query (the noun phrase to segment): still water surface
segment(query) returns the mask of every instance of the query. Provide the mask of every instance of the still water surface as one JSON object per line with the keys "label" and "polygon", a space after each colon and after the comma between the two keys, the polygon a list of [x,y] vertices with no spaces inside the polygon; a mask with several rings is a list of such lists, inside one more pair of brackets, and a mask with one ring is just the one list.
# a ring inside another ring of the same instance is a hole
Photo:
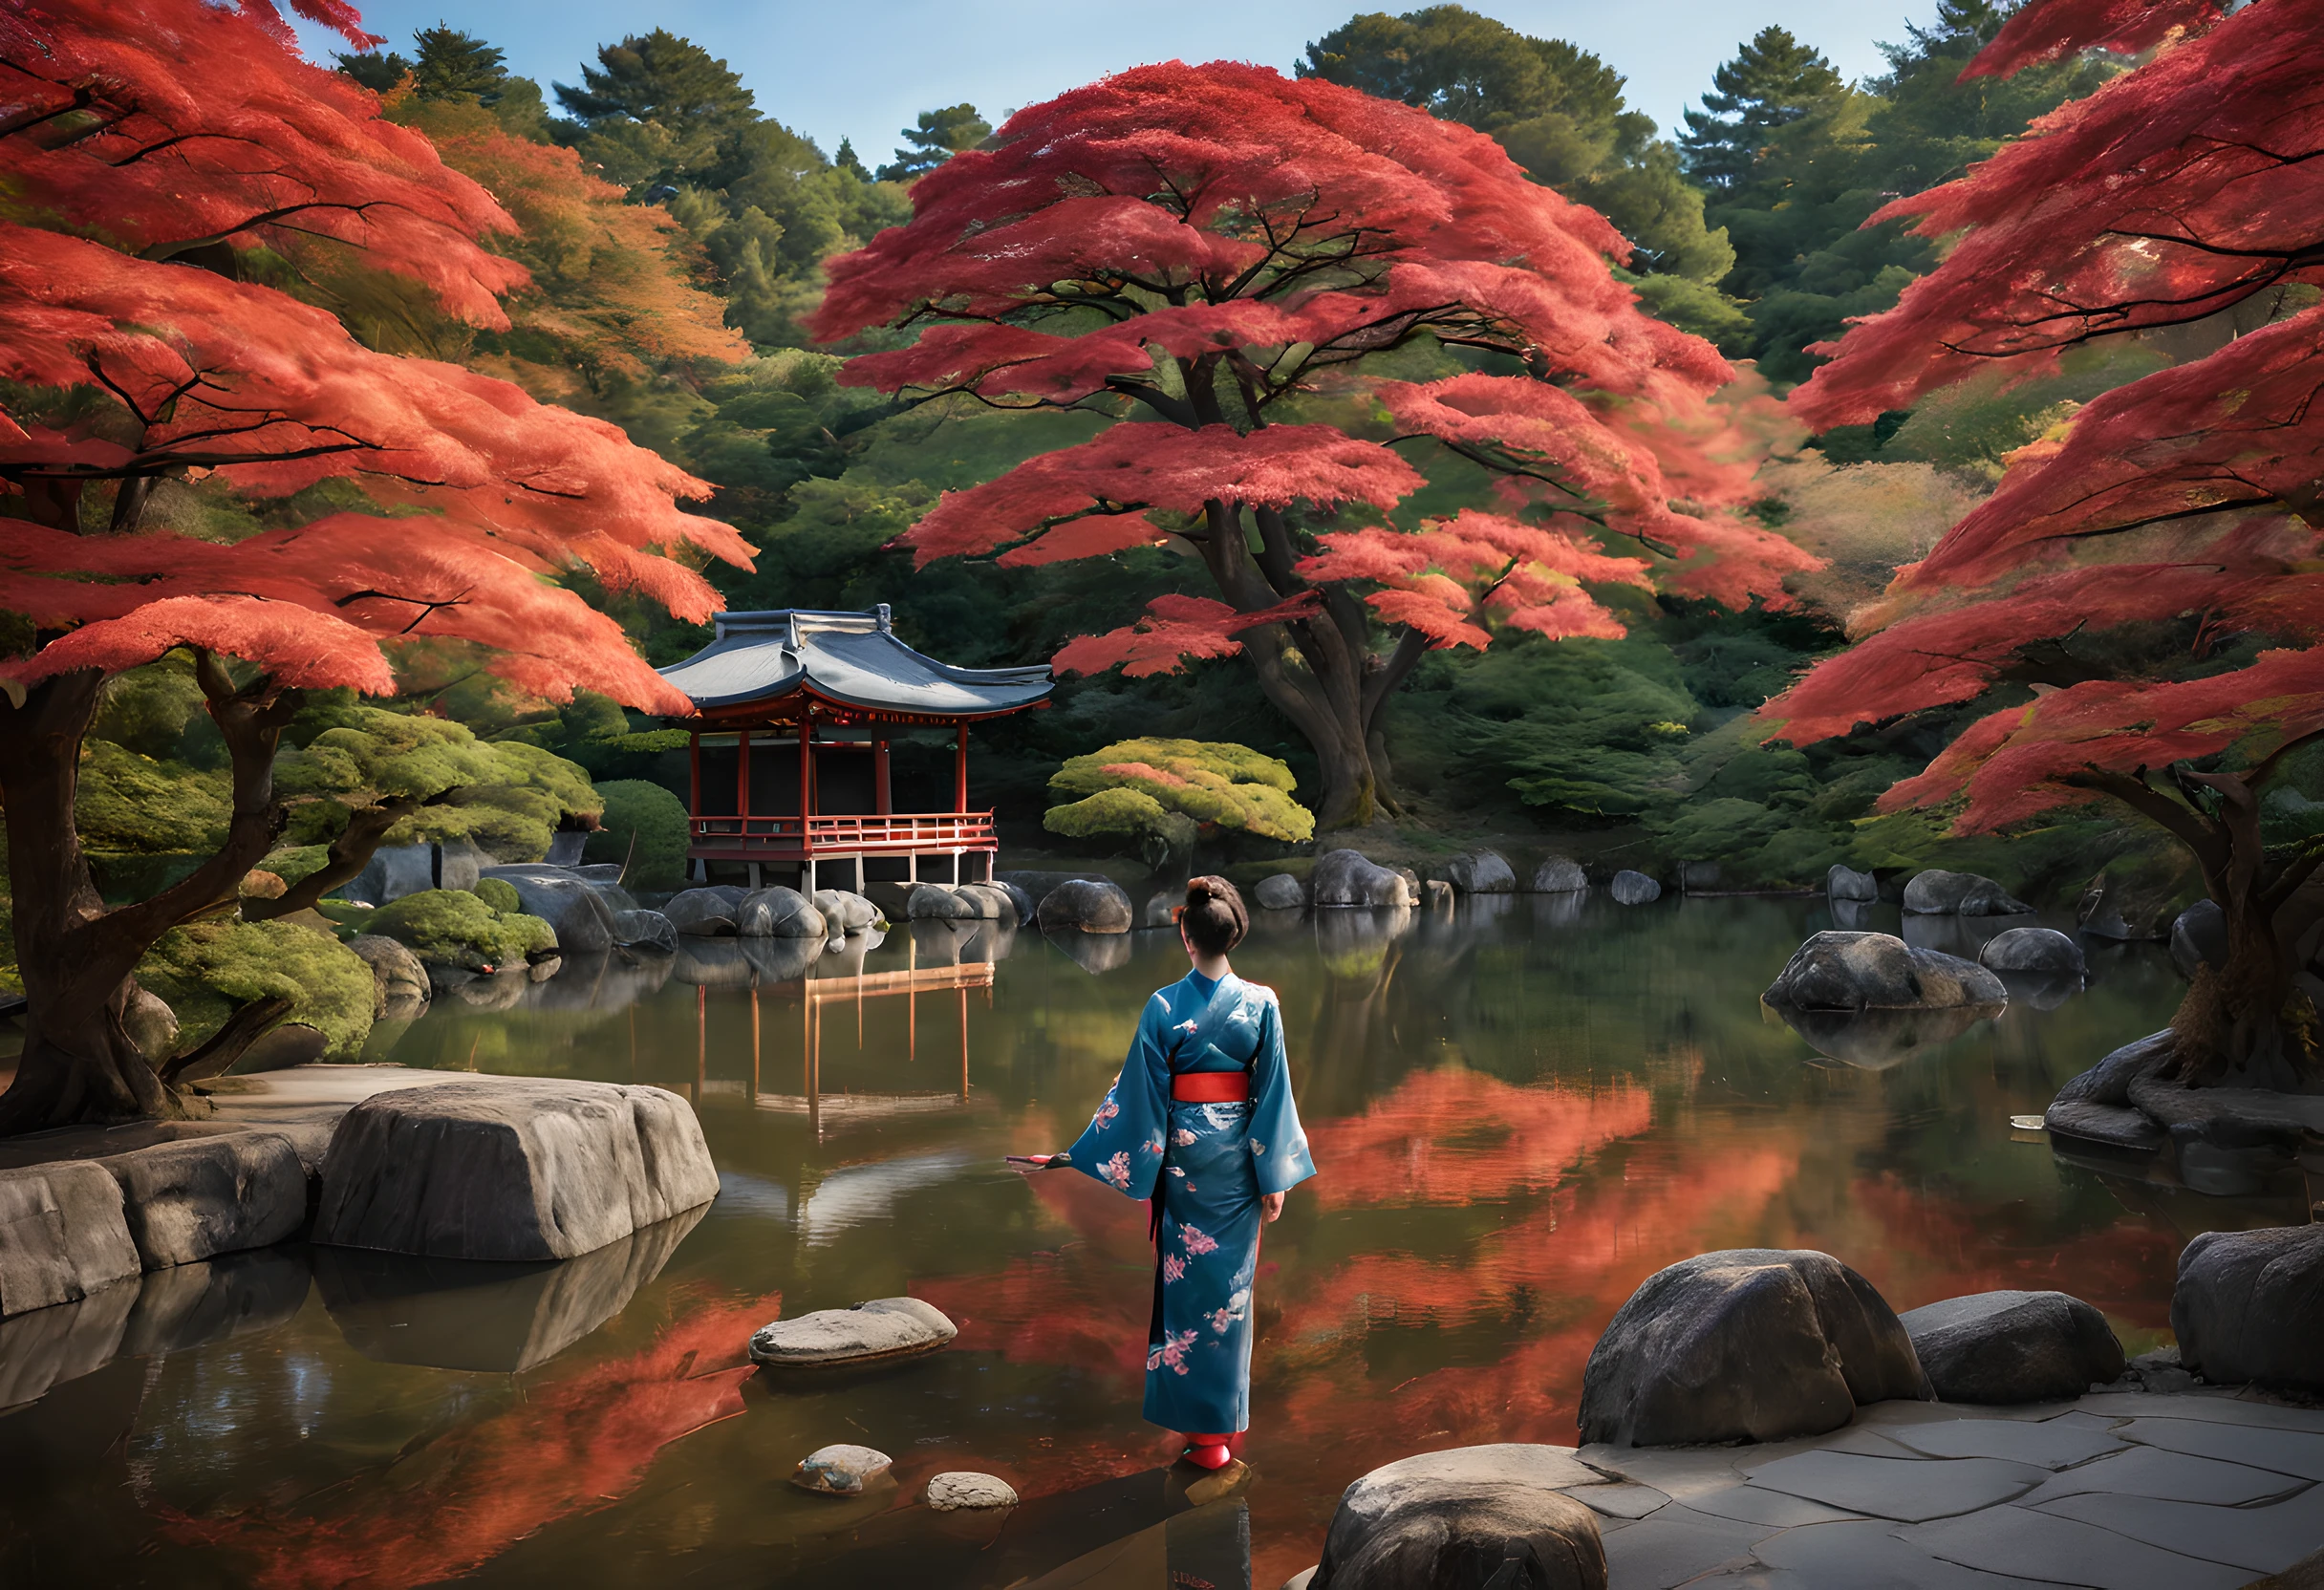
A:
{"label": "still water surface", "polygon": [[[1073,1173],[1019,1178],[1001,1157],[1068,1143],[1115,1072],[1146,991],[1184,974],[1173,935],[1075,943],[1096,972],[1039,936],[921,923],[853,960],[827,958],[804,983],[764,945],[755,970],[732,942],[635,971],[576,969],[500,1011],[446,998],[392,1042],[403,1064],[654,1083],[695,1098],[723,1181],[709,1210],[565,1267],[524,1273],[291,1248],[216,1268],[207,1325],[169,1327],[149,1297],[114,1360],[0,1417],[0,1579],[181,1586],[994,1584],[1032,1579],[1144,1521],[1173,1447],[1137,1418],[1152,1260],[1142,1208]],[[2159,1189],[2061,1162],[2008,1116],[2041,1109],[2062,1079],[2166,1020],[2179,987],[2160,951],[2142,945],[2096,955],[2091,987],[2047,1012],[2022,1000],[1998,1021],[1879,1071],[1828,1063],[1758,1009],[1757,995],[1824,910],[1810,900],[1687,900],[1644,909],[1523,896],[1470,903],[1452,918],[1262,920],[1236,966],[1281,994],[1300,1103],[1320,1170],[1263,1237],[1248,1502],[1191,1579],[1270,1587],[1315,1559],[1338,1492],[1364,1470],[1422,1450],[1496,1439],[1571,1444],[1583,1361],[1607,1318],[1652,1270],[1708,1248],[1816,1246],[1865,1272],[1898,1308],[1992,1286],[2063,1287],[2098,1304],[2135,1353],[2164,1337],[2176,1253],[2193,1230],[2271,1218],[2267,1209]],[[774,1385],[739,1367],[747,1333],[770,1318],[907,1292],[932,1300],[961,1326],[952,1351],[856,1378]],[[801,1495],[783,1482],[807,1450],[846,1440],[892,1453],[899,1490],[852,1503]],[[960,1467],[1001,1473],[1027,1499],[1006,1525],[904,1509],[931,1473]],[[1129,1586],[1160,1562],[1124,1557],[1104,1580]]]}

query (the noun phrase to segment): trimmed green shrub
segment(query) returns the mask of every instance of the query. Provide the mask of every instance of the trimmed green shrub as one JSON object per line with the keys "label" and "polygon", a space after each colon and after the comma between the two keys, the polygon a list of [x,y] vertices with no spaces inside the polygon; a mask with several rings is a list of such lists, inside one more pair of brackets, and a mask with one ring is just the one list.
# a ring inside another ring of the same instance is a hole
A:
{"label": "trimmed green shrub", "polygon": [[520,964],[532,953],[556,949],[555,932],[546,920],[519,913],[502,913],[477,894],[464,891],[430,890],[404,896],[374,912],[365,930],[399,940],[425,962],[482,972]]}
{"label": "trimmed green shrub", "polygon": [[1189,850],[1200,829],[1242,830],[1292,844],[1313,838],[1314,815],[1290,798],[1297,782],[1285,763],[1237,744],[1147,737],[1121,741],[1065,763],[1048,782],[1054,805],[1044,819],[1048,831],[1078,837],[1116,834],[1138,843],[1150,855]]}
{"label": "trimmed green shrub", "polygon": [[688,816],[683,803],[664,786],[642,780],[625,779],[599,783],[595,793],[606,803],[600,828],[590,835],[583,853],[587,862],[628,864],[624,883],[632,889],[654,891],[683,889],[689,836]]}
{"label": "trimmed green shrub", "polygon": [[523,908],[520,894],[513,885],[502,878],[485,878],[480,880],[470,892],[498,913],[504,914],[522,912]]}
{"label": "trimmed green shrub", "polygon": [[269,997],[286,997],[293,1002],[286,1021],[312,1025],[326,1034],[328,1058],[345,1058],[358,1051],[374,1021],[376,983],[370,966],[334,937],[293,922],[227,920],[191,924],[164,935],[137,968],[138,979],[172,1006],[180,1021],[180,1047],[190,1048],[208,1039],[241,1006]]}

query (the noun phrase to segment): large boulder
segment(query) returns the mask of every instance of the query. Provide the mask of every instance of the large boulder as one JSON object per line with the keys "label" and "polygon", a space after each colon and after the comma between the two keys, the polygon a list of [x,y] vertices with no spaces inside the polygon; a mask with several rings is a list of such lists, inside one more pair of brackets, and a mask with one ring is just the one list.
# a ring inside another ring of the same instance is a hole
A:
{"label": "large boulder", "polygon": [[1660,898],[1663,888],[1658,880],[1644,872],[1626,869],[1617,871],[1609,881],[1608,892],[1616,903],[1625,906],[1636,906],[1654,902]]}
{"label": "large boulder", "polygon": [[124,1031],[145,1058],[158,1066],[173,1055],[181,1029],[178,1018],[167,1002],[150,990],[139,986],[134,988],[120,1017]]}
{"label": "large boulder", "polygon": [[2044,1125],[2052,1133],[2120,1149],[2148,1151],[2159,1149],[2165,1139],[2164,1129],[2131,1103],[2132,1084],[2150,1076],[2172,1060],[2176,1036],[2166,1029],[2116,1049],[2093,1066],[2063,1084],[2044,1114]]}
{"label": "large boulder", "polygon": [[830,936],[864,933],[878,925],[882,921],[881,913],[872,901],[860,893],[835,890],[818,890],[811,895],[811,903],[824,918]]}
{"label": "large boulder", "polygon": [[748,893],[735,913],[735,930],[738,936],[824,940],[831,935],[822,914],[797,891],[785,887],[771,887]]}
{"label": "large boulder", "polygon": [[436,846],[423,843],[377,849],[357,877],[335,892],[343,898],[377,908],[407,895],[439,888],[439,857]]}
{"label": "large boulder", "polygon": [[1129,933],[1133,923],[1133,906],[1127,892],[1108,879],[1071,879],[1058,885],[1041,899],[1037,913],[1040,927],[1044,933],[1075,928],[1086,933],[1112,935]]}
{"label": "large boulder", "polygon": [[400,941],[379,935],[360,935],[348,941],[348,947],[370,967],[376,983],[375,1020],[414,1018],[426,1006],[432,994],[428,972],[416,955]]}
{"label": "large boulder", "polygon": [[1623,1305],[1594,1347],[1585,1366],[1580,1420],[1582,1441],[1633,1446],[1773,1441],[1823,1433],[1850,1422],[1857,1405],[1895,1399],[1927,1399],[1931,1393],[1904,1325],[1868,1281],[1828,1255],[1810,1250],[1736,1250],[1706,1254],[1671,1265],[1650,1277]]}
{"label": "large boulder", "polygon": [[229,1130],[157,1143],[97,1161],[121,1189],[124,1217],[144,1269],[155,1270],[205,1259],[217,1254],[266,1246],[292,1237],[306,1221],[309,1179],[295,1149],[288,1137],[271,1131]]}
{"label": "large boulder", "polygon": [[2240,1232],[2209,1232],[2196,1235],[2182,1253],[2171,1306],[2171,1321],[2184,1364],[2216,1385],[2254,1384],[2315,1394],[2324,1388],[2324,1223]]}
{"label": "large boulder", "polygon": [[1952,1298],[1909,1311],[1899,1317],[1938,1398],[1949,1402],[2004,1405],[2074,1399],[2097,1384],[2115,1382],[2126,1368],[2124,1353],[2099,1309],[2063,1292],[2003,1290]]}
{"label": "large boulder", "polygon": [[1012,898],[1007,892],[990,884],[971,882],[953,886],[953,893],[971,907],[971,919],[1004,922],[1014,927],[1020,920]]}
{"label": "large boulder", "polygon": [[931,883],[921,883],[912,888],[904,903],[904,913],[907,920],[927,921],[973,920],[979,914],[977,906],[944,886]]}
{"label": "large boulder", "polygon": [[548,1079],[482,1077],[389,1090],[371,1096],[342,1116],[328,1150],[313,1240],[320,1243],[452,1257],[529,1260],[572,1257],[713,1199],[719,1180],[694,1112],[683,1099],[657,1087]]}
{"label": "large boulder", "polygon": [[2224,911],[2216,901],[2206,898],[2187,908],[2175,918],[2169,933],[2169,954],[2176,971],[2191,981],[2204,965],[2221,969],[2227,961],[2227,936]]}
{"label": "large boulder", "polygon": [[2009,894],[1999,884],[1978,875],[1930,869],[1916,874],[1904,886],[1903,910],[1909,914],[1989,916],[2031,913],[2032,908]]}
{"label": "large boulder", "polygon": [[1442,865],[1442,877],[1463,894],[1512,892],[1517,886],[1515,873],[1508,860],[1496,851],[1487,849],[1455,856]]}
{"label": "large boulder", "polygon": [[678,947],[678,935],[675,926],[665,913],[645,909],[631,909],[613,913],[613,931],[616,943],[627,949],[663,955],[674,955]]}
{"label": "large boulder", "polygon": [[1263,910],[1297,910],[1304,904],[1304,892],[1299,879],[1290,873],[1278,873],[1259,880],[1253,892],[1253,902]]}
{"label": "large boulder", "polygon": [[996,877],[986,886],[1003,891],[1015,908],[1017,926],[1033,925],[1037,917],[1038,900],[1022,883],[1009,879]]}
{"label": "large boulder", "polygon": [[1317,859],[1309,876],[1313,902],[1317,907],[1409,907],[1417,902],[1411,887],[1400,872],[1379,866],[1354,849],[1337,849],[1325,853]]}
{"label": "large boulder", "polygon": [[[1035,909],[1048,893],[1068,881],[1103,880],[1105,874],[1088,871],[1065,871],[1046,870],[1011,870],[995,872],[992,881],[1005,888],[1021,892]],[[1031,921],[1031,913],[1024,918]]]}
{"label": "large boulder", "polygon": [[845,1309],[822,1310],[764,1325],[749,1339],[748,1353],[754,1363],[779,1368],[826,1368],[917,1356],[940,1349],[958,1335],[956,1324],[938,1309],[917,1298],[898,1297],[874,1300]]}
{"label": "large boulder", "polygon": [[1829,930],[1816,933],[1797,950],[1763,995],[1763,1002],[1780,1011],[1844,1011],[2005,1006],[2008,990],[1993,973],[1971,962],[1938,952],[1914,948],[1893,935]]}
{"label": "large boulder", "polygon": [[2079,977],[2086,971],[2082,950],[2073,937],[2053,928],[2022,927],[2008,930],[1988,940],[1978,952],[1978,963],[1996,973],[2067,977]]}
{"label": "large boulder", "polygon": [[1488,1584],[1519,1590],[1603,1590],[1609,1577],[1596,1515],[1558,1487],[1602,1483],[1604,1477],[1560,1448],[1504,1443],[1412,1456],[1370,1472],[1346,1488],[1332,1517],[1322,1558],[1307,1590],[1476,1590]]}
{"label": "large boulder", "polygon": [[478,883],[487,878],[505,881],[515,890],[525,913],[547,920],[555,931],[558,950],[573,956],[606,952],[615,941],[613,910],[596,887],[568,870],[544,864],[522,864],[484,868]]}
{"label": "large boulder", "polygon": [[699,936],[731,936],[735,935],[741,899],[729,897],[742,892],[723,889],[698,888],[680,892],[665,904],[661,910],[678,935]]}
{"label": "large boulder", "polygon": [[1861,871],[1837,864],[1828,870],[1825,891],[1827,900],[1871,903],[1879,899],[1878,881],[1872,873]]}
{"label": "large boulder", "polygon": [[0,1317],[74,1301],[138,1275],[143,1266],[126,1220],[120,1185],[101,1165],[88,1161],[59,1161],[0,1171]]}
{"label": "large boulder", "polygon": [[1585,872],[1579,863],[1569,858],[1553,856],[1540,863],[1532,879],[1532,892],[1539,893],[1568,893],[1585,892],[1589,886]]}

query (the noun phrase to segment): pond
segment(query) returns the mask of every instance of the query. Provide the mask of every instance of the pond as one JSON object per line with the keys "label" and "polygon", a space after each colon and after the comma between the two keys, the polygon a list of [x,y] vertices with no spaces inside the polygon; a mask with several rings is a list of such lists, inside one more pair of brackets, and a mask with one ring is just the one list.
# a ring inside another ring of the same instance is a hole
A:
{"label": "pond", "polygon": [[[293,1248],[220,1263],[206,1326],[162,1330],[149,1295],[113,1357],[0,1417],[0,1573],[13,1582],[213,1585],[951,1583],[998,1586],[1038,1578],[1154,1518],[1173,1447],[1137,1418],[1151,1263],[1142,1208],[1074,1173],[1019,1177],[1001,1157],[1067,1144],[1113,1076],[1146,991],[1184,973],[1173,935],[1074,942],[923,923],[809,978],[716,940],[671,963],[570,972],[498,1011],[449,997],[382,1046],[406,1064],[654,1083],[695,1099],[723,1179],[714,1206],[569,1266],[517,1272]],[[2033,1003],[1878,1069],[1825,1061],[1756,1001],[1794,946],[1830,919],[1813,900],[1690,899],[1626,911],[1599,896],[1477,899],[1449,917],[1343,913],[1259,922],[1236,965],[1281,993],[1300,1102],[1321,1171],[1263,1236],[1247,1515],[1169,1550],[1209,1555],[1190,1579],[1270,1587],[1314,1560],[1339,1491],[1369,1467],[1431,1448],[1505,1439],[1572,1444],[1584,1358],[1612,1311],[1655,1268],[1710,1248],[1816,1246],[1862,1270],[1899,1310],[1969,1290],[2056,1286],[2097,1302],[2134,1353],[2164,1338],[2177,1252],[2195,1230],[2297,1218],[2297,1207],[2206,1197],[2065,1162],[2009,1116],[2042,1109],[2060,1081],[2168,1019],[2180,987],[2158,946],[2094,953],[2091,987],[2045,1011]],[[872,1374],[777,1385],[734,1368],[750,1329],[773,1317],[909,1291],[959,1322],[952,1351]],[[892,1453],[901,1489],[883,1498],[833,1503],[784,1484],[807,1450],[844,1440]],[[999,1472],[1027,1499],[1004,1524],[903,1506],[944,1469]],[[1095,1581],[1162,1584],[1160,1561],[1130,1554]]]}

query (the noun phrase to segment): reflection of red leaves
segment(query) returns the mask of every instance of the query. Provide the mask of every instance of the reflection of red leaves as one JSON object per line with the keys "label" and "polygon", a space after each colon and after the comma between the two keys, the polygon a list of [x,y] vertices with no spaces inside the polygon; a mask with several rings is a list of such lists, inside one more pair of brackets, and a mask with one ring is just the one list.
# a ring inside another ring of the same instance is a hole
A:
{"label": "reflection of red leaves", "polygon": [[522,1402],[408,1448],[391,1463],[280,1511],[257,1508],[221,1518],[166,1517],[162,1533],[176,1543],[204,1543],[256,1559],[249,1582],[274,1590],[362,1590],[433,1583],[468,1572],[525,1536],[560,1520],[596,1510],[635,1489],[664,1445],[743,1410],[739,1386],[753,1370],[737,1363],[749,1331],[780,1312],[780,1293],[746,1301],[701,1308],[681,1294],[673,1304],[690,1310],[644,1349],[626,1357],[578,1365],[565,1375],[527,1385]]}
{"label": "reflection of red leaves", "polygon": [[1473,1203],[1557,1186],[1582,1156],[1618,1138],[1638,1135],[1651,1126],[1651,1100],[1646,1088],[1625,1081],[1595,1091],[1513,1085],[1481,1072],[1445,1069],[1414,1073],[1363,1114],[1311,1127],[1309,1139],[1317,1163],[1329,1171],[1314,1183],[1316,1195],[1327,1205]]}

